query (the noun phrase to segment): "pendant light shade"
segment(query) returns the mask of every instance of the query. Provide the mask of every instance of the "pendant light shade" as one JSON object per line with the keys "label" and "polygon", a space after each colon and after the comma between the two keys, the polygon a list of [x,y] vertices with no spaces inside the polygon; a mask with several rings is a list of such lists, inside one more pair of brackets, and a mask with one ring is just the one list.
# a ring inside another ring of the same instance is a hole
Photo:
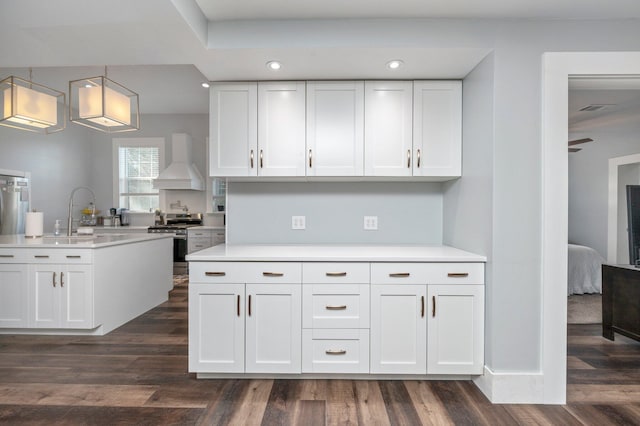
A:
{"label": "pendant light shade", "polygon": [[69,92],[70,96],[69,109],[70,121],[98,130],[110,133],[130,131],[139,129],[139,102],[138,95],[125,87],[109,79],[105,76],[99,76],[69,82]]}
{"label": "pendant light shade", "polygon": [[25,130],[47,134],[63,130],[65,126],[65,112],[66,94],[42,85],[13,76],[0,81],[0,125]]}

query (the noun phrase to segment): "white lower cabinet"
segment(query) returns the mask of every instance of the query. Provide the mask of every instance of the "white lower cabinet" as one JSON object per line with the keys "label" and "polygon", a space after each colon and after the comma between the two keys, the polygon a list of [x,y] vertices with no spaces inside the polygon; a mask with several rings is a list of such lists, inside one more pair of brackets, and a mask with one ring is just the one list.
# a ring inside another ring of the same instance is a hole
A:
{"label": "white lower cabinet", "polygon": [[0,264],[0,327],[15,328],[24,328],[28,326],[28,299],[27,274],[27,264],[8,264]]}
{"label": "white lower cabinet", "polygon": [[39,328],[93,328],[93,299],[92,270],[91,265],[73,264],[35,264],[29,266],[29,283],[32,293],[30,300],[31,305],[29,310],[31,314],[29,326]]}
{"label": "white lower cabinet", "polygon": [[428,362],[427,369],[428,374],[483,374],[484,328],[484,285],[428,285],[428,293],[429,308],[427,355]]}
{"label": "white lower cabinet", "polygon": [[[191,264],[190,271],[191,282],[189,292],[189,371],[201,373],[301,373],[301,291],[299,265],[288,265],[280,269],[275,264],[201,263]],[[227,283],[227,277],[248,283]],[[268,282],[257,283],[257,278]],[[286,281],[297,280],[297,284]]]}
{"label": "white lower cabinet", "polygon": [[427,333],[425,311],[426,285],[383,284],[385,285],[371,285],[371,373],[388,374],[426,374],[426,355]]}

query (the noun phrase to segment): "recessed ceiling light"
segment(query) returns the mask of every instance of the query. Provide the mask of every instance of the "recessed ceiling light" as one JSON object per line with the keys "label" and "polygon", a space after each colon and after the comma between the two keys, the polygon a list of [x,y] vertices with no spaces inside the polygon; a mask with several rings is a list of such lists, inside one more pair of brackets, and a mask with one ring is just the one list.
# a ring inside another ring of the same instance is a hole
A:
{"label": "recessed ceiling light", "polygon": [[403,65],[403,61],[401,60],[392,60],[386,63],[387,68],[394,70],[399,68]]}
{"label": "recessed ceiling light", "polygon": [[280,62],[276,61],[270,61],[266,63],[267,68],[274,71],[281,69],[282,65]]}
{"label": "recessed ceiling light", "polygon": [[207,82],[202,82],[201,85],[203,88],[209,88],[210,86],[211,85]]}

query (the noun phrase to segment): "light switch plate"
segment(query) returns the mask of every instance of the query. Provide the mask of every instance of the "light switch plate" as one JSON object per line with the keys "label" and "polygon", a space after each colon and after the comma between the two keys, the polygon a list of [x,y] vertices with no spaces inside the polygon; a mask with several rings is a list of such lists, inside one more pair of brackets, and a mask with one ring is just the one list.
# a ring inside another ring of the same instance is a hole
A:
{"label": "light switch plate", "polygon": [[306,217],[304,216],[292,216],[291,223],[291,229],[294,230],[302,230],[306,229]]}
{"label": "light switch plate", "polygon": [[378,230],[378,217],[376,216],[364,216],[364,230]]}

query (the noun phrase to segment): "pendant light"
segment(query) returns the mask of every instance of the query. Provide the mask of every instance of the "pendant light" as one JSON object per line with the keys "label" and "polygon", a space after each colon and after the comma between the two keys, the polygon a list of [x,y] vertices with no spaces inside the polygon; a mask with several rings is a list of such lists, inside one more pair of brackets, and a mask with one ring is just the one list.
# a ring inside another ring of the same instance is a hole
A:
{"label": "pendant light", "polygon": [[66,94],[32,81],[32,71],[30,67],[28,81],[15,76],[8,77],[0,82],[0,105],[2,109],[0,113],[0,125],[35,132],[48,134],[64,130],[66,121],[65,112]]}
{"label": "pendant light", "polygon": [[139,100],[138,95],[127,88],[107,78],[107,66],[103,76],[92,77],[69,82],[69,111],[70,121],[98,130],[109,133],[139,130]]}

